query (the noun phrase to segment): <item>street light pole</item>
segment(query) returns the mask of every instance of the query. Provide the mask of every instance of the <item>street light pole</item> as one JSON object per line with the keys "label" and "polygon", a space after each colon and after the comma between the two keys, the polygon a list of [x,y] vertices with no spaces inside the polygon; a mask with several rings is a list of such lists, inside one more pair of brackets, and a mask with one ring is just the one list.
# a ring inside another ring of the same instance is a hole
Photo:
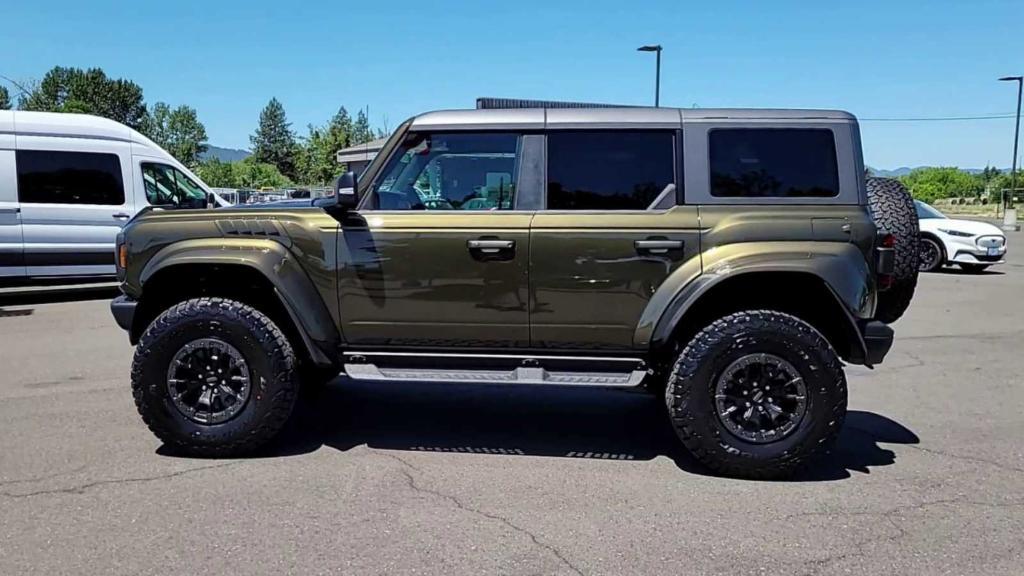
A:
{"label": "street light pole", "polygon": [[1011,186],[1010,193],[1004,199],[1004,221],[1003,226],[1004,230],[1018,230],[1016,211],[1013,207],[1013,196],[1016,190],[1016,179],[1020,122],[1022,92],[1024,89],[1024,76],[1006,76],[998,79],[1001,81],[1016,81],[1018,84],[1017,108],[1015,122],[1015,131],[1011,175]]}
{"label": "street light pole", "polygon": [[660,107],[660,74],[662,45],[646,45],[638,48],[637,51],[648,52],[656,52],[656,75],[655,98],[655,107]]}

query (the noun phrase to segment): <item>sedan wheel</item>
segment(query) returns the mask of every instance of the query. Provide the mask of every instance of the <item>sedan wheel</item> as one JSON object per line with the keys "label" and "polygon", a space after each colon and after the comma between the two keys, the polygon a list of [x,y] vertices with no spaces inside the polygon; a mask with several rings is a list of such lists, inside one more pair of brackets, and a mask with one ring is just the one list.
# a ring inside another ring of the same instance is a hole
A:
{"label": "sedan wheel", "polygon": [[935,271],[943,265],[943,250],[936,241],[930,238],[925,237],[920,239],[919,246],[920,253],[919,264],[919,270],[923,272]]}

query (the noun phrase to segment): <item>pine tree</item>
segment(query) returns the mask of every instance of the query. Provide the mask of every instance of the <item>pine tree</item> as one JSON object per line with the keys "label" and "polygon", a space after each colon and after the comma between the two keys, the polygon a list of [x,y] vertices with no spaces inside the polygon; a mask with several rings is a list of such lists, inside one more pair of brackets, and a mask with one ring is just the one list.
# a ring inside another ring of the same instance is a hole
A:
{"label": "pine tree", "polygon": [[266,107],[261,111],[258,127],[255,134],[250,137],[253,150],[254,162],[274,165],[284,175],[289,178],[296,178],[295,151],[296,147],[294,135],[291,130],[283,106],[276,98],[272,98]]}
{"label": "pine tree", "polygon": [[0,110],[7,110],[11,108],[11,103],[9,93],[5,86],[0,86]]}

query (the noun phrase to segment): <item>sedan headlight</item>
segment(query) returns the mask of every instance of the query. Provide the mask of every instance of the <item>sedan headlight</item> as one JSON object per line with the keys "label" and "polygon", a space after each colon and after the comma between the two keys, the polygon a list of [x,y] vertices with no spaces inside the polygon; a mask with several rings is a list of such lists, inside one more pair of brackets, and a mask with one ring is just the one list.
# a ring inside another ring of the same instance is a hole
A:
{"label": "sedan headlight", "polygon": [[939,231],[955,237],[972,237],[976,234],[956,230],[950,229],[941,229],[940,227]]}

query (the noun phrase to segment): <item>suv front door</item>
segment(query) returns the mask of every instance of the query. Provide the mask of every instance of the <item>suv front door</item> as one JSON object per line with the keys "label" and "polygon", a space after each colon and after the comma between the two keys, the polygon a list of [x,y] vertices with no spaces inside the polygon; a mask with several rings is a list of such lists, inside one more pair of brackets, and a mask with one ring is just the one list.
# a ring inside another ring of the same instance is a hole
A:
{"label": "suv front door", "polygon": [[625,350],[646,344],[633,339],[649,301],[663,281],[682,264],[697,257],[695,270],[699,271],[699,221],[697,207],[680,205],[679,130],[611,130],[551,131],[547,138],[547,186],[545,210],[538,212],[532,222],[530,237],[531,342],[534,347],[573,350]]}
{"label": "suv front door", "polygon": [[512,132],[409,132],[368,186],[360,211],[344,217],[339,236],[339,302],[345,339],[352,346],[503,348],[529,346],[528,289],[529,227],[533,211],[517,209],[521,194],[523,146],[527,138]]}

